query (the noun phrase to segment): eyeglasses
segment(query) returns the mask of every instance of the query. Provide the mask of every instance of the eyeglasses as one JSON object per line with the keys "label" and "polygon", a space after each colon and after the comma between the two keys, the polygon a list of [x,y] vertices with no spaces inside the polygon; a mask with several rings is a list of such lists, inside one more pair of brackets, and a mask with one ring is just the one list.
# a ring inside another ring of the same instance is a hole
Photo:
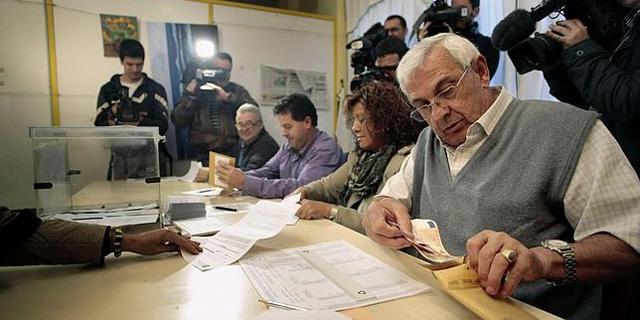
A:
{"label": "eyeglasses", "polygon": [[261,121],[256,121],[258,122],[251,122],[239,123],[235,123],[235,127],[238,129],[251,129],[257,125]]}
{"label": "eyeglasses", "polygon": [[455,85],[449,86],[441,91],[434,97],[432,102],[422,105],[418,107],[411,112],[410,117],[415,120],[420,122],[424,122],[428,117],[432,116],[433,108],[435,106],[441,107],[445,101],[453,99],[455,96],[456,89],[459,87],[463,79],[471,67],[467,67],[464,71]]}

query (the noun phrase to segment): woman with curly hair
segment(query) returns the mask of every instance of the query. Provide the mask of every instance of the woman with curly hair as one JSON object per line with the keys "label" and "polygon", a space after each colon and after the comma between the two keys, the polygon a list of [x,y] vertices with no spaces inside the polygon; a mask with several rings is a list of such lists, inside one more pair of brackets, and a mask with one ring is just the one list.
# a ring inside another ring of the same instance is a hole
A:
{"label": "woman with curly hair", "polygon": [[374,196],[381,189],[388,179],[398,171],[403,161],[408,155],[422,128],[418,123],[410,119],[410,107],[400,90],[393,85],[385,82],[373,82],[363,86],[347,97],[344,111],[356,140],[356,149],[349,153],[347,162],[327,177],[309,184],[299,189],[304,200],[296,215],[303,219],[318,219],[327,218],[364,234],[361,220]]}

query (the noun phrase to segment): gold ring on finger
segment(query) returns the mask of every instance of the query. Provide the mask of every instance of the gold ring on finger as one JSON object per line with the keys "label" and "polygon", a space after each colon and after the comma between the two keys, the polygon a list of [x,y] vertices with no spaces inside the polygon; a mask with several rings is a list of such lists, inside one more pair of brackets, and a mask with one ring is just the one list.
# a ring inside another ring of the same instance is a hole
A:
{"label": "gold ring on finger", "polygon": [[509,264],[514,263],[517,257],[517,253],[513,250],[509,249],[502,249],[500,252],[500,253],[507,261]]}

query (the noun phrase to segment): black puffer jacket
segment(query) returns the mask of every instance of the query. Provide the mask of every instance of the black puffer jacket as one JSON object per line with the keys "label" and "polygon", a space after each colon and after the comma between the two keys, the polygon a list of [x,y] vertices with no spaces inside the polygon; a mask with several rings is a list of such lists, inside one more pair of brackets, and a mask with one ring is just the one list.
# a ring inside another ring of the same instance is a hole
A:
{"label": "black puffer jacket", "polygon": [[615,137],[637,173],[640,172],[640,16],[635,21],[630,39],[620,45],[612,54],[590,38],[562,51],[562,66],[544,72],[545,77],[550,86],[552,94],[561,101],[569,103],[585,109],[592,108],[601,114],[603,122]]}

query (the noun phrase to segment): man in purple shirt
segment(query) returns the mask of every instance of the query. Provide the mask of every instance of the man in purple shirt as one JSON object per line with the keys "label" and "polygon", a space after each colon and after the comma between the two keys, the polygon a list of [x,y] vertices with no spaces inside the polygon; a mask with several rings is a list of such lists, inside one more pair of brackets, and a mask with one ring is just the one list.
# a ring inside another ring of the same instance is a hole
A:
{"label": "man in purple shirt", "polygon": [[220,178],[229,185],[242,190],[244,194],[264,198],[281,198],[302,186],[326,176],[335,170],[345,162],[346,157],[339,145],[325,133],[317,129],[317,113],[313,104],[306,95],[299,94],[293,94],[284,98],[275,105],[274,112],[280,124],[282,134],[288,141],[279,150],[263,167],[245,172],[226,164],[222,164],[216,167]]}

